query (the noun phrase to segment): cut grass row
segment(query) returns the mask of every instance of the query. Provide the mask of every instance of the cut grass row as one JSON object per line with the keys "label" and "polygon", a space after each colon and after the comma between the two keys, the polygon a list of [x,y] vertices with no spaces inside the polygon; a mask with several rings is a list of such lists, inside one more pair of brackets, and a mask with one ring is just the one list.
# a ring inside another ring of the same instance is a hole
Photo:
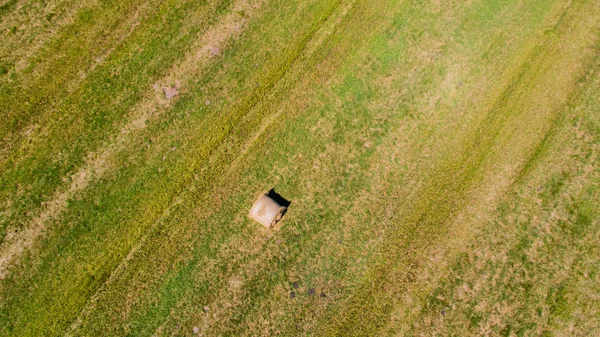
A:
{"label": "cut grass row", "polygon": [[[0,232],[2,239],[6,234],[6,227],[10,224],[18,229],[38,214],[39,206],[50,199],[57,188],[65,183],[61,180],[75,172],[84,162],[87,154],[104,143],[110,135],[118,130],[128,111],[148,93],[152,84],[169,70],[170,66],[184,54],[193,39],[217,20],[223,10],[221,2],[209,6],[194,2],[187,5],[172,6],[168,3],[156,7],[148,6],[155,11],[146,22],[142,22],[128,38],[117,44],[121,37],[115,33],[112,40],[96,33],[89,43],[96,46],[96,39],[103,39],[107,43],[101,51],[94,49],[95,54],[90,55],[83,53],[77,35],[71,34],[73,30],[87,30],[84,23],[74,23],[75,27],[69,27],[62,37],[69,42],[66,47],[60,42],[56,49],[50,48],[39,57],[50,54],[56,61],[38,82],[28,83],[30,89],[19,88],[18,84],[9,86],[11,91],[3,94],[3,111],[9,111],[9,122],[1,124],[8,128],[12,117],[32,129],[30,136],[20,127],[10,129],[16,138],[3,134],[3,139],[8,139],[7,147],[10,151],[2,165],[2,176],[0,182],[4,210]],[[78,57],[96,59],[108,48],[115,48],[81,83],[78,76],[83,64],[70,58]],[[108,16],[128,18],[132,11],[120,11],[116,16],[106,8],[97,10]],[[43,104],[38,110],[28,107],[29,94]],[[75,81],[76,86],[67,98],[64,84]],[[104,20],[93,21],[99,26],[89,31],[104,31]],[[37,121],[26,122],[36,113],[42,114]],[[58,63],[63,63],[74,70],[69,71]],[[59,83],[53,87],[48,81]],[[183,14],[191,15],[184,20]],[[43,90],[51,90],[46,95]]]}
{"label": "cut grass row", "polygon": [[599,191],[600,171],[595,163],[599,155],[598,118],[594,111],[599,103],[597,93],[600,77],[596,74],[600,65],[596,47],[595,61],[579,80],[577,94],[573,95],[537,157],[537,165],[531,165],[515,184],[513,189],[494,212],[494,217],[482,227],[477,238],[452,262],[450,275],[428,293],[418,319],[411,324],[409,335],[468,335],[483,332],[499,335],[561,335],[582,336],[596,334],[600,329],[597,296],[600,292],[598,285],[598,213]]}
{"label": "cut grass row", "polygon": [[[265,276],[270,274],[267,271],[266,274],[259,274],[264,277],[256,277],[257,280],[264,279],[265,281],[258,282],[256,286],[259,290],[265,291],[265,287],[269,284],[277,285],[281,280],[274,280],[271,278]],[[218,222],[221,223],[219,228],[223,231],[227,225],[227,219],[232,219],[226,216],[228,212],[233,212],[235,208],[233,207],[229,208],[222,211],[221,217],[225,218]],[[175,281],[170,282],[172,288],[175,284],[176,286],[185,288],[186,282],[187,284],[192,277],[185,277],[186,274],[178,276],[180,277],[179,281],[175,282]],[[223,284],[226,289],[228,284],[227,280],[220,276],[217,276]],[[248,317],[245,313],[240,311],[240,306],[235,307],[237,313],[243,315],[242,317]],[[236,321],[235,317],[232,317],[232,321],[230,327],[239,326],[236,325]],[[216,241],[214,237],[207,238],[208,242]],[[279,268],[285,267],[285,264],[279,264],[274,267]],[[308,243],[304,241],[298,242],[298,247],[303,246],[303,243]],[[197,299],[198,303],[203,303],[202,296]],[[164,296],[166,302],[171,298],[167,295]],[[203,288],[207,288],[204,284],[200,283],[199,287]],[[234,234],[226,232],[224,235],[226,236]],[[332,221],[336,218],[333,214],[330,221]],[[173,225],[178,225],[180,224],[177,220]],[[293,261],[293,255],[288,258]],[[219,273],[209,273],[210,275],[214,274],[219,275]],[[239,236],[247,235],[247,233],[243,233]],[[188,268],[182,267],[183,270],[188,270]],[[276,154],[275,156],[269,158],[277,158]],[[187,207],[182,207],[182,212],[183,210]],[[308,253],[312,249],[307,249]],[[260,261],[264,263],[264,258]],[[215,288],[210,288],[214,291],[215,291]],[[310,237],[306,239],[310,241]],[[189,325],[190,324],[184,324],[184,326]],[[140,270],[135,268],[131,269]],[[289,136],[289,133],[285,134]],[[220,222],[224,220],[224,223]],[[190,237],[194,237],[191,234]],[[197,307],[200,304],[196,304]],[[177,324],[173,324],[174,327]],[[206,244],[202,246],[203,248]],[[226,264],[230,266],[227,262]],[[291,312],[296,312],[295,310]],[[188,301],[190,300],[186,300],[186,302]],[[248,303],[249,305],[252,303]],[[210,204],[213,205],[215,204]],[[325,219],[320,219],[323,220]],[[230,268],[232,267],[227,267]],[[258,297],[260,296],[255,296]],[[194,304],[189,304],[192,305]],[[227,324],[226,327],[227,329]]]}
{"label": "cut grass row", "polygon": [[[449,233],[468,231],[475,223],[457,224],[451,220],[473,199],[473,189],[502,196],[522,166],[537,167],[529,159],[557,110],[539,88],[548,75],[562,85],[548,89],[568,93],[578,72],[557,46],[557,41],[575,41],[571,47],[583,49],[592,37],[580,32],[598,23],[585,21],[597,8],[593,2],[580,2],[565,10],[562,2],[519,2],[477,1],[467,5],[380,1],[351,3],[334,1],[318,3],[269,2],[260,16],[252,20],[243,36],[196,83],[190,83],[180,100],[166,113],[129,139],[130,145],[111,159],[117,169],[89,186],[70,201],[64,215],[51,224],[47,237],[3,281],[1,315],[4,334],[141,335],[190,334],[194,325],[207,335],[307,334],[328,335],[378,334],[405,331],[411,323],[416,335],[430,311],[417,312],[427,291],[414,282],[413,276],[422,272],[435,243],[448,263],[472,236],[450,237]],[[244,217],[256,192],[274,186],[294,201],[282,229],[272,234],[261,230]],[[417,311],[408,322],[392,321],[398,311]],[[326,294],[325,298],[304,295],[311,286]],[[542,98],[543,113],[535,113],[533,98]],[[555,62],[565,78],[551,76]],[[442,279],[447,270],[436,271],[431,280]],[[470,210],[477,216],[485,216],[488,208]],[[402,297],[412,292],[413,308]],[[108,135],[119,127],[97,129]],[[56,139],[68,145],[67,134]],[[512,27],[499,32],[498,23]],[[439,292],[453,289],[441,283]],[[557,29],[542,35],[558,21]],[[480,319],[468,328],[479,329]],[[300,289],[289,286],[300,279]],[[480,36],[496,36],[494,42]],[[290,300],[290,290],[299,294]]]}
{"label": "cut grass row", "polygon": [[[47,270],[57,276],[57,271],[52,269],[57,257],[53,254],[64,255],[73,254],[85,259],[87,264],[95,264],[88,260],[92,257],[90,246],[86,249],[81,246],[72,247],[73,243],[85,246],[91,244],[78,237],[92,228],[85,224],[94,224],[94,237],[87,236],[94,241],[103,237],[97,244],[100,261],[95,262],[101,270],[93,270],[93,275],[84,274],[85,279],[92,280],[93,284],[100,285],[110,272],[111,266],[106,266],[101,262],[103,258],[108,258],[114,261],[112,265],[120,260],[117,256],[104,256],[102,249],[108,246],[120,252],[121,259],[139,236],[145,227],[154,222],[171,199],[181,191],[181,187],[176,188],[188,182],[191,175],[190,162],[176,164],[172,162],[165,163],[160,159],[162,154],[150,153],[154,158],[154,165],[147,163],[141,173],[135,171],[139,166],[135,164],[129,167],[125,167],[118,172],[116,177],[117,181],[113,184],[115,191],[107,188],[106,184],[87,192],[96,200],[93,204],[98,204],[102,206],[89,209],[87,201],[83,203],[83,209],[88,208],[86,215],[91,218],[87,220],[83,219],[76,201],[71,205],[72,210],[61,223],[69,224],[75,221],[79,225],[66,237],[60,237],[60,226],[57,225],[59,246],[56,250],[46,246],[42,253],[50,258],[51,265],[44,266]],[[202,141],[200,149],[195,146],[183,147],[182,151],[193,151],[198,156],[192,155],[186,157],[200,164],[210,151],[211,144],[218,144],[220,140],[218,134],[227,135],[227,122],[233,118],[232,113],[243,113],[244,109],[232,109],[230,114],[219,114],[206,106],[200,112],[204,118],[198,118],[194,129],[208,130],[205,134],[192,133]],[[302,48],[295,50],[292,44],[289,57],[281,60],[281,63],[266,63],[261,65],[272,70],[261,73],[271,78],[276,78],[286,70],[286,62],[292,62],[297,54]],[[59,287],[66,287],[74,283],[88,289],[88,283],[73,277],[72,265],[61,265],[67,269],[64,275],[69,276],[70,282],[63,280],[59,283]],[[146,142],[148,135],[159,134],[171,120],[167,117],[167,121],[162,120],[151,126],[145,136],[140,136],[136,141]],[[202,85],[209,86],[215,86],[214,78],[218,75],[219,68],[215,67],[213,71],[203,78],[201,83],[194,83],[198,88]],[[248,106],[251,102],[261,96],[269,87],[250,91],[250,97],[240,103],[232,102]],[[129,235],[117,234],[118,228],[114,228],[115,220],[127,229],[137,231]],[[148,154],[143,152],[126,153],[135,156],[140,164],[146,162]],[[145,219],[139,219],[131,218],[140,213],[139,209],[145,209]],[[129,205],[128,214],[120,214],[122,208],[116,205]],[[139,222],[137,227],[128,226],[127,220]],[[306,39],[301,36],[296,36],[301,46]],[[172,135],[168,130],[164,130],[162,138]],[[99,230],[111,230],[114,236],[105,232],[100,235]],[[11,311],[25,321],[26,316],[20,315],[18,311]],[[132,178],[136,180],[138,185],[130,186]],[[77,301],[78,297],[74,296],[65,301]],[[141,191],[149,191],[151,197],[145,196]],[[58,292],[49,291],[47,294],[52,297]],[[189,99],[199,102],[197,97],[190,96]],[[81,298],[89,297],[87,289]],[[164,170],[167,163],[172,165],[168,170]],[[220,102],[214,99],[213,103],[216,107]],[[185,107],[185,100],[181,100],[180,105]],[[298,20],[302,13],[294,14]],[[316,7],[309,10],[319,10],[323,8]],[[36,307],[35,302],[30,302],[32,307]],[[29,324],[29,328],[35,328],[34,324]],[[160,137],[154,142],[160,144]],[[132,158],[127,158],[126,161],[133,162]],[[44,310],[51,316],[51,310]],[[181,127],[180,123],[174,123],[175,126]],[[141,205],[134,206],[136,202],[141,202]],[[198,142],[198,139],[191,139],[192,142]],[[246,87],[254,84],[247,82]],[[103,212],[111,208],[112,212]],[[106,276],[98,276],[94,274],[104,274]],[[40,326],[47,326],[47,321]],[[168,144],[175,145],[172,140]],[[134,141],[133,149],[137,149]],[[37,300],[44,299],[41,295]],[[114,240],[121,243],[116,245]],[[268,77],[265,82],[270,83]],[[66,245],[70,249],[63,249]],[[295,33],[289,30],[288,34]],[[105,226],[99,225],[108,222]],[[204,182],[209,183],[210,178]],[[221,96],[224,100],[228,97]],[[123,189],[128,192],[123,194]],[[312,22],[306,22],[309,26]],[[116,194],[121,195],[117,199]],[[113,240],[113,244],[107,243]],[[44,268],[43,262],[40,268]],[[51,300],[47,296],[45,300]],[[72,229],[67,226],[66,230]],[[56,324],[61,323],[53,320]],[[209,114],[208,118],[204,113]],[[265,59],[269,61],[273,59]],[[245,69],[253,69],[249,67]]]}

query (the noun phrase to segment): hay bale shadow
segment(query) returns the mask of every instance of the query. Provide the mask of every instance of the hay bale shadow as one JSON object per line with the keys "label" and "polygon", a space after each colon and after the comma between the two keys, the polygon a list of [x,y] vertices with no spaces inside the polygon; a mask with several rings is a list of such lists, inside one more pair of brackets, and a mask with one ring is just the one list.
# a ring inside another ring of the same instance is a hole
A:
{"label": "hay bale shadow", "polygon": [[274,200],[276,202],[280,205],[285,207],[288,208],[291,203],[292,202],[288,200],[283,197],[278,193],[276,192],[274,188],[272,188],[272,189],[268,191],[267,196]]}

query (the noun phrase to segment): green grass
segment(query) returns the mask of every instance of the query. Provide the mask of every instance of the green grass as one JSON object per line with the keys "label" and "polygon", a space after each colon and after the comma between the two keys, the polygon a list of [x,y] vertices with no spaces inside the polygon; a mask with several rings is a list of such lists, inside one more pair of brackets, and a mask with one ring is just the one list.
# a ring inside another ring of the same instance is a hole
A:
{"label": "green grass", "polygon": [[[0,281],[0,334],[8,336],[193,335],[194,327],[206,336],[308,335],[312,336],[449,335],[593,335],[599,331],[598,247],[600,122],[598,118],[600,80],[598,3],[591,1],[474,1],[467,4],[420,1],[330,1],[126,1],[85,4],[72,10],[67,1],[54,7],[6,3],[0,6],[2,34],[10,34],[0,54],[0,107],[4,120],[0,129],[0,254],[9,258]],[[245,216],[257,194],[273,187],[293,202],[279,229],[268,231]],[[165,103],[160,87],[176,85],[181,86],[175,100]],[[219,45],[223,54],[210,58],[199,40]],[[32,23],[43,19],[59,22],[53,30]]]}

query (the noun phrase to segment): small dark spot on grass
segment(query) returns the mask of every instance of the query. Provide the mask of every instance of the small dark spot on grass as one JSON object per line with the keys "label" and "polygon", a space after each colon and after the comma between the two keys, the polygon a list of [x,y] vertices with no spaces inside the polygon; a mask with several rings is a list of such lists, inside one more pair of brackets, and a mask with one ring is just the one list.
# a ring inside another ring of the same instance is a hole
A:
{"label": "small dark spot on grass", "polygon": [[294,289],[298,289],[299,287],[299,282],[296,281],[295,283],[294,281],[292,285]]}
{"label": "small dark spot on grass", "polygon": [[307,292],[307,293],[309,296],[313,296],[315,293],[315,289],[313,288],[309,288]]}
{"label": "small dark spot on grass", "polygon": [[326,296],[326,294],[322,291],[320,294],[321,299],[322,298],[325,298]]}
{"label": "small dark spot on grass", "polygon": [[291,291],[289,297],[291,298],[295,298],[296,296],[295,292],[293,291]]}

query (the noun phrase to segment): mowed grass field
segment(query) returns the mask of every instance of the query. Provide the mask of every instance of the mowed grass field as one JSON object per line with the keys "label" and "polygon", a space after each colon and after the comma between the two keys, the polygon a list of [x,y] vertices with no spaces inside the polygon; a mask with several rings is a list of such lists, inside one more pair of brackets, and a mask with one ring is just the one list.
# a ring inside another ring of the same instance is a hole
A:
{"label": "mowed grass field", "polygon": [[[0,336],[600,336],[600,3],[596,0],[467,0],[463,1],[357,0],[206,0],[0,1]],[[286,215],[276,229],[268,230],[246,217],[255,197],[272,188],[292,202]]]}

